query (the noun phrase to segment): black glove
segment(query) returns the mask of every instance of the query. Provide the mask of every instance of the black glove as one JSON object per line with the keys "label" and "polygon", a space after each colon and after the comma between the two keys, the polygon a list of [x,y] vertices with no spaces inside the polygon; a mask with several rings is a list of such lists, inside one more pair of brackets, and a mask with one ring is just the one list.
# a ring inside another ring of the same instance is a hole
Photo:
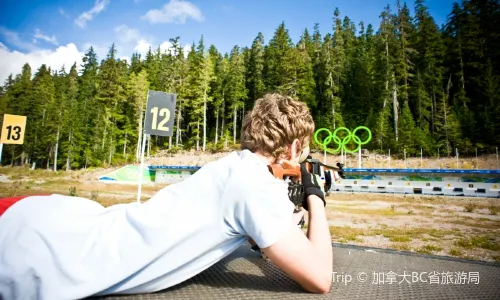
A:
{"label": "black glove", "polygon": [[326,203],[323,189],[321,188],[322,184],[317,175],[308,173],[306,166],[306,163],[301,163],[301,171],[302,183],[304,187],[304,199],[302,203],[302,207],[306,210],[308,210],[308,205],[307,200],[308,196],[313,195],[317,196],[323,200],[325,207]]}

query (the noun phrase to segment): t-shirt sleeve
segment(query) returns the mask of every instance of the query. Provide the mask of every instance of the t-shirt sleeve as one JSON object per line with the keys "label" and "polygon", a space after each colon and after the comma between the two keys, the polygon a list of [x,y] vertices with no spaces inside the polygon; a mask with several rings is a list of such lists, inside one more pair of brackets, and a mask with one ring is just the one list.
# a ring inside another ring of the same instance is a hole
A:
{"label": "t-shirt sleeve", "polygon": [[245,234],[252,238],[260,248],[266,248],[272,245],[276,242],[290,230],[292,225],[291,221],[294,209],[294,205],[289,201],[287,187],[284,182],[270,178],[272,179],[262,181],[250,191],[241,196],[236,207],[235,218],[241,230],[240,234]]}

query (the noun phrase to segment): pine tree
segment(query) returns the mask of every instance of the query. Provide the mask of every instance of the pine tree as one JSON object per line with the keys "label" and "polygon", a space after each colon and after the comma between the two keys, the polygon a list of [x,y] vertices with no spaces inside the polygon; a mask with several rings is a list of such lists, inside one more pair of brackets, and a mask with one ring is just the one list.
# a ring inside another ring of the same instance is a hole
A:
{"label": "pine tree", "polygon": [[408,101],[403,101],[403,107],[401,113],[399,131],[399,139],[398,141],[401,147],[406,148],[406,152],[412,154],[416,153],[414,135],[415,126],[414,119],[410,110]]}
{"label": "pine tree", "polygon": [[253,42],[250,52],[250,57],[248,67],[248,75],[247,79],[248,83],[248,101],[249,99],[248,107],[253,107],[254,101],[264,95],[265,88],[264,83],[263,77],[264,65],[264,39],[263,35],[259,31],[259,33]]}
{"label": "pine tree", "polygon": [[94,139],[94,131],[97,127],[99,107],[96,100],[97,88],[97,74],[99,66],[97,59],[97,55],[91,46],[82,59],[83,65],[81,65],[82,73],[79,79],[79,87],[80,87],[77,99],[78,103],[78,109],[82,114],[82,123],[79,124],[79,130],[83,139],[75,141],[79,146],[78,148],[82,149],[84,159],[83,164],[85,168],[90,165],[94,165],[95,152],[97,148],[96,142]]}
{"label": "pine tree", "polygon": [[247,97],[247,91],[245,85],[245,72],[243,56],[240,52],[239,46],[235,46],[232,50],[229,59],[229,67],[227,97],[230,103],[231,112],[227,112],[229,116],[232,116],[233,134],[233,144],[236,144],[237,122],[237,114],[238,110],[243,108],[243,104]]}
{"label": "pine tree", "polygon": [[214,70],[213,59],[209,52],[204,56],[203,61],[201,79],[201,87],[203,90],[203,143],[202,150],[204,151],[206,150],[207,130],[207,110],[208,105],[212,102],[213,98],[209,95],[211,91],[212,82],[214,81]]}
{"label": "pine tree", "polygon": [[143,132],[144,131],[143,127],[146,107],[147,95],[149,87],[149,83],[147,80],[148,76],[147,72],[144,68],[140,73],[137,74],[134,72],[131,73],[127,84],[127,92],[129,100],[134,110],[134,118],[136,122],[137,130],[137,141],[135,155],[135,161],[138,162],[140,158],[142,144]]}

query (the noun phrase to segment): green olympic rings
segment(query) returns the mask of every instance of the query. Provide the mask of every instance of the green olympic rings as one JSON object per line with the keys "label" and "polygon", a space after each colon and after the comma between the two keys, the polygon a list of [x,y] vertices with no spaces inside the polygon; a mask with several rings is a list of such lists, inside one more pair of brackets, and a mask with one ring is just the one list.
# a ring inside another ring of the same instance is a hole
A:
{"label": "green olympic rings", "polygon": [[[367,127],[363,126],[356,127],[352,132],[345,127],[339,127],[332,133],[329,129],[325,128],[321,128],[316,131],[314,135],[314,139],[316,143],[320,145],[325,151],[329,153],[334,154],[338,153],[341,149],[345,152],[350,153],[354,153],[358,152],[361,146],[368,143],[372,137],[371,131]],[[368,137],[365,141],[361,141],[361,140],[356,134],[357,131],[362,129],[368,132]],[[329,134],[321,143],[318,139],[319,133],[325,131]],[[345,147],[351,140],[358,146],[354,150],[350,150]],[[335,149],[330,149],[327,147],[332,141],[339,146]],[[342,138],[336,135],[340,131],[345,131],[346,135]]]}

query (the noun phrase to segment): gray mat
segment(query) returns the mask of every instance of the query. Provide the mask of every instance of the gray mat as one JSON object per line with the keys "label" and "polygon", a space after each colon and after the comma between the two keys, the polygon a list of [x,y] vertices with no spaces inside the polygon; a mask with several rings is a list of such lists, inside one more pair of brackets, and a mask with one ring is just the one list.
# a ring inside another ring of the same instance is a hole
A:
{"label": "gray mat", "polygon": [[247,247],[243,247],[207,270],[179,285],[156,293],[148,294],[104,297],[99,299],[250,299],[410,299],[500,299],[500,264],[481,262],[427,255],[422,255],[396,251],[334,244],[334,270],[332,288],[329,294],[318,295],[305,292],[285,274]]}

